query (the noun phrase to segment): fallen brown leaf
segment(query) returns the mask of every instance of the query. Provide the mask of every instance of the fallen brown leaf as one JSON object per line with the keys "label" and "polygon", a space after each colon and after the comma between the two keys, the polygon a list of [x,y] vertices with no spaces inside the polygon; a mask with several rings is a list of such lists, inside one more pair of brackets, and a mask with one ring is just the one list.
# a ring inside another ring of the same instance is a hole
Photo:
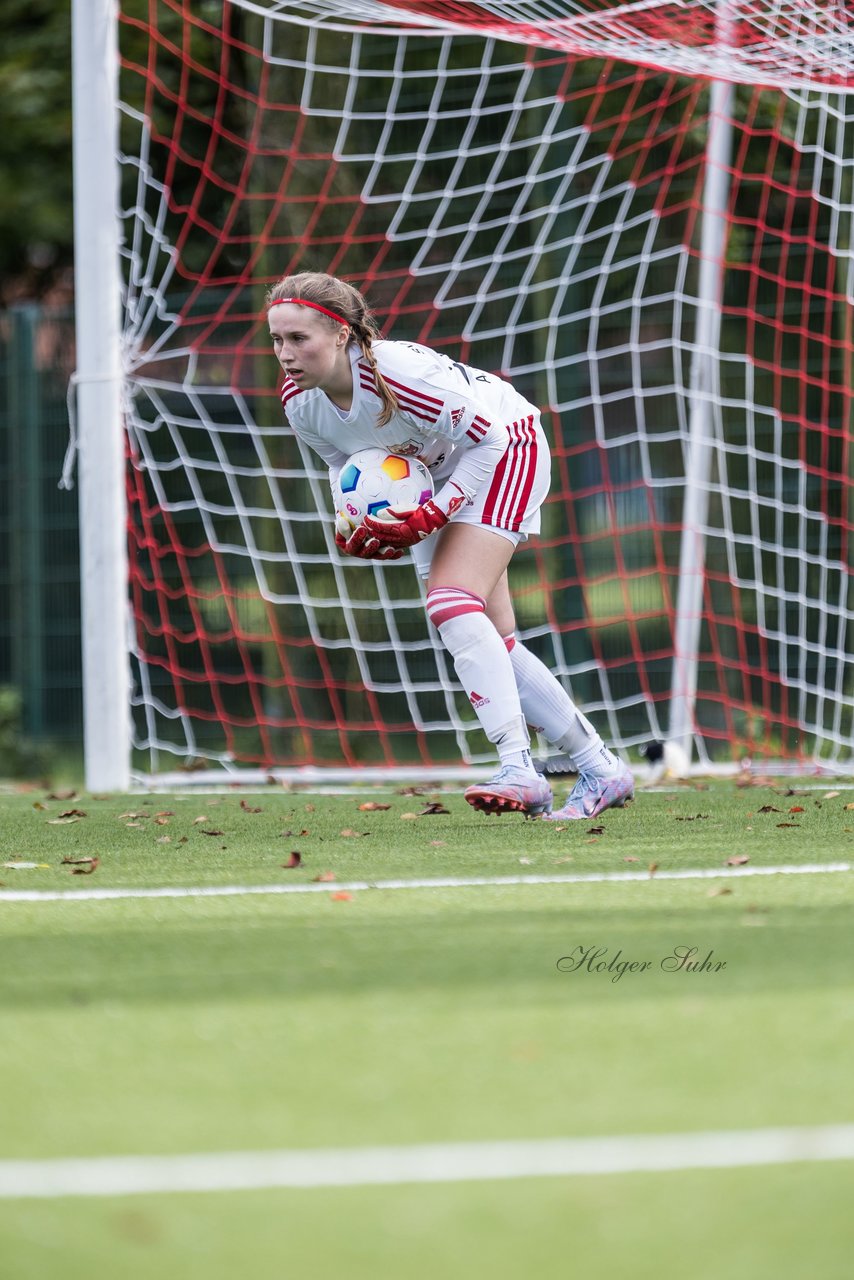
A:
{"label": "fallen brown leaf", "polygon": [[648,870],[649,874],[652,878],[656,872],[659,868],[659,864],[656,862],[650,862]]}
{"label": "fallen brown leaf", "polygon": [[724,886],[720,886],[709,890],[707,897],[713,897],[730,895],[734,892],[731,888]]}
{"label": "fallen brown leaf", "polygon": [[439,802],[429,802],[421,811],[421,816],[424,816],[438,814],[448,814],[450,811]]}
{"label": "fallen brown leaf", "polygon": [[64,801],[68,801],[76,799],[76,791],[72,788],[49,793],[46,798],[49,800]]}
{"label": "fallen brown leaf", "polygon": [[353,895],[344,891],[339,891],[330,895],[332,901],[351,901]]}
{"label": "fallen brown leaf", "polygon": [[302,862],[302,854],[298,851],[295,850],[290,853],[288,861],[280,865],[284,868],[289,869],[295,868],[300,866]]}
{"label": "fallen brown leaf", "polygon": [[319,883],[332,882],[336,880],[336,876],[334,872],[330,871],[325,871],[318,874],[313,880],[314,883]]}
{"label": "fallen brown leaf", "polygon": [[93,857],[65,857],[61,860],[61,864],[70,865],[72,868],[72,874],[91,874],[96,870],[100,863],[99,857],[95,856]]}
{"label": "fallen brown leaf", "polygon": [[797,823],[782,822],[775,825],[779,828],[799,828],[799,824]]}
{"label": "fallen brown leaf", "polygon": [[81,819],[75,816],[71,816],[67,817],[62,817],[46,820],[48,825],[69,825],[77,822]]}
{"label": "fallen brown leaf", "polygon": [[623,861],[629,863],[636,863],[640,860],[636,856],[630,855],[626,855],[628,856],[624,856]]}
{"label": "fallen brown leaf", "polygon": [[211,837],[216,837],[221,836],[225,833],[219,829],[208,829],[202,828],[200,834]]}
{"label": "fallen brown leaf", "polygon": [[597,836],[601,835],[605,833],[605,826],[594,826],[589,828],[587,834]]}
{"label": "fallen brown leaf", "polygon": [[788,812],[791,814],[798,813],[802,813],[806,811],[803,806],[796,805],[789,808]]}
{"label": "fallen brown leaf", "polygon": [[368,801],[358,805],[358,810],[367,812],[380,811],[386,811],[390,809],[391,805],[372,801]]}
{"label": "fallen brown leaf", "polygon": [[347,838],[358,838],[370,835],[370,832],[359,832],[351,828],[346,828],[341,830],[340,835]]}
{"label": "fallen brown leaf", "polygon": [[750,856],[747,854],[735,854],[728,857],[725,862],[725,865],[744,865],[750,861]]}
{"label": "fallen brown leaf", "polygon": [[245,800],[241,799],[240,804],[240,808],[245,812],[253,814],[261,813],[263,811],[261,807],[251,807]]}

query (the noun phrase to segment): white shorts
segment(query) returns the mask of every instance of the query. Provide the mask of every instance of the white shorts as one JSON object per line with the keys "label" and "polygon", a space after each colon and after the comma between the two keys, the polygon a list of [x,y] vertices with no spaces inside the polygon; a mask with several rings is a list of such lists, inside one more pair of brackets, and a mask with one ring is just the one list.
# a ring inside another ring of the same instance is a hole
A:
{"label": "white shorts", "polygon": [[[551,454],[538,414],[508,427],[509,443],[491,478],[482,486],[471,505],[465,504],[453,518],[453,522],[476,525],[487,529],[517,545],[541,530],[540,509],[549,491],[551,474]],[[413,560],[420,576],[427,579],[436,544],[435,534],[411,548]]]}

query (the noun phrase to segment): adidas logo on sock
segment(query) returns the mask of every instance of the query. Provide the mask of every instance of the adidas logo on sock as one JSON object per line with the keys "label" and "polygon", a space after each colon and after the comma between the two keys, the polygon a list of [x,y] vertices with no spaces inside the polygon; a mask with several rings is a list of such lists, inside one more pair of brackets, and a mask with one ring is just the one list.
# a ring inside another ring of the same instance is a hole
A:
{"label": "adidas logo on sock", "polygon": [[490,699],[481,695],[474,691],[469,695],[472,706],[477,709],[490,703]]}

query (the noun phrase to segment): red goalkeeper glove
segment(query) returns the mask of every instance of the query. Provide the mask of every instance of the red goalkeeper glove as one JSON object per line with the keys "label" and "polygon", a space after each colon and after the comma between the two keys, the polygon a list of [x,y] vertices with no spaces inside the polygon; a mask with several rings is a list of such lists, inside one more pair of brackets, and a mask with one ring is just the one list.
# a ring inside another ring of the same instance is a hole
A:
{"label": "red goalkeeper glove", "polygon": [[345,554],[365,559],[398,560],[403,554],[403,550],[390,546],[383,546],[363,525],[356,528],[347,540],[336,530],[335,537],[336,547]]}
{"label": "red goalkeeper glove", "polygon": [[389,523],[367,516],[363,525],[376,539],[381,546],[391,548],[405,548],[415,545],[447,524],[450,518],[466,499],[461,495],[451,500],[449,512],[444,512],[432,498],[411,512],[397,512],[392,508],[388,508],[388,514],[396,519],[394,523]]}

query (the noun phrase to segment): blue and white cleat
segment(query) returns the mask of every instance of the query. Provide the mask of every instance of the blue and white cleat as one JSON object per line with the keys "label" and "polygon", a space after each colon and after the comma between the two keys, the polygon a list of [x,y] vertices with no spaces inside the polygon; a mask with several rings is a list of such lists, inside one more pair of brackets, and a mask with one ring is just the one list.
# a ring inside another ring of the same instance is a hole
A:
{"label": "blue and white cleat", "polygon": [[612,807],[621,807],[634,797],[634,777],[623,763],[615,773],[603,776],[582,773],[563,807],[555,812],[547,813],[546,817],[556,821],[589,819]]}
{"label": "blue and white cleat", "polygon": [[519,812],[532,817],[549,814],[554,799],[551,788],[541,776],[513,766],[503,766],[495,777],[484,783],[469,786],[464,793],[465,800],[474,808],[490,814],[499,814],[509,812]]}

